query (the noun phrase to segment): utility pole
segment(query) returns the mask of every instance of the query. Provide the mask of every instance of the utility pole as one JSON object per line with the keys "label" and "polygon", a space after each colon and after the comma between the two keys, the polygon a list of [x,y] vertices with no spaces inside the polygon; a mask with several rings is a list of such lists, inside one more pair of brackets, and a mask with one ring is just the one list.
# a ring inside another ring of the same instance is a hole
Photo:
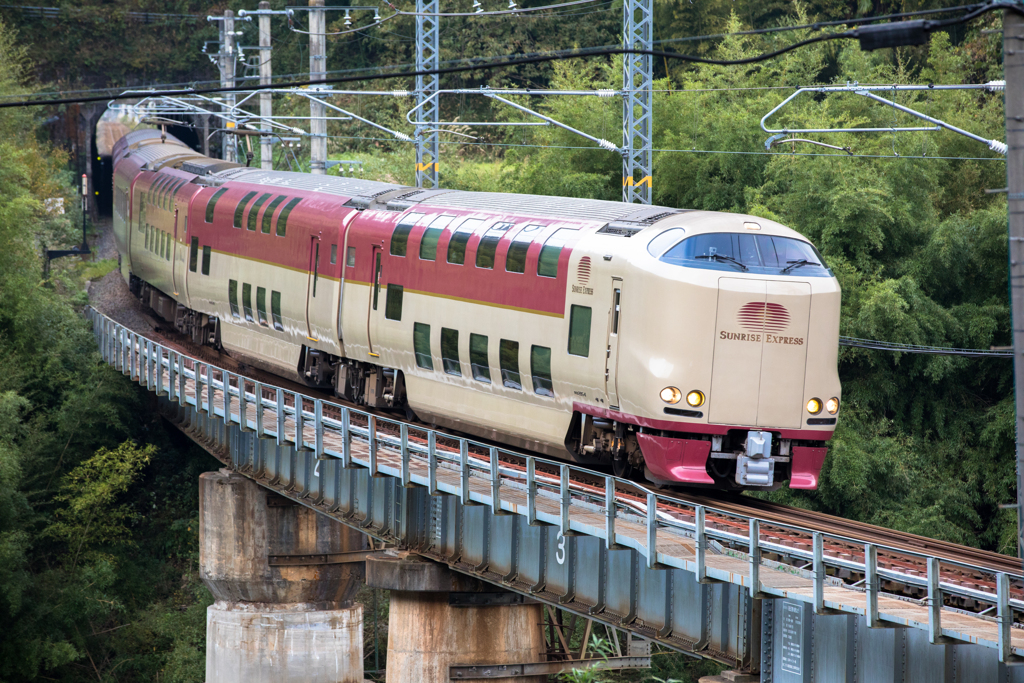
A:
{"label": "utility pole", "polygon": [[[270,3],[262,0],[259,4],[260,13],[258,19],[260,67],[260,85],[265,87],[271,85],[272,79],[270,21]],[[261,138],[261,169],[266,170],[273,170],[273,149],[270,134],[269,118],[272,114],[272,96],[269,91],[260,93],[260,115],[264,119],[260,128],[266,133]]]}
{"label": "utility pole", "polygon": [[[324,0],[309,0],[309,23],[310,81],[320,81],[326,79],[326,28]],[[323,104],[315,99],[311,99],[310,104],[311,119],[310,124],[310,144],[311,174],[325,174],[327,154],[326,110]]]}
{"label": "utility pole", "polygon": [[[650,55],[626,54],[624,58],[623,109],[623,202],[652,204],[652,86],[653,82],[652,61]],[[653,0],[624,0],[623,44],[626,49],[653,50]]]}
{"label": "utility pole", "polygon": [[[439,81],[438,75],[416,76],[416,100],[418,105],[433,95],[433,99],[419,110],[419,120],[426,122],[426,125],[416,127],[415,135],[416,151],[416,187],[439,188],[439,135],[438,131],[439,111],[438,93]],[[416,71],[437,69],[439,57],[438,52],[438,18],[439,4],[438,0],[416,0]]]}
{"label": "utility pole", "polygon": [[[234,12],[230,10],[225,10],[221,24],[221,47],[220,51],[221,71],[221,86],[226,88],[235,87],[235,79],[234,18]],[[235,139],[231,134],[222,133],[222,158],[227,161],[236,162],[236,156]],[[224,93],[227,110],[233,109],[235,102],[235,93]]]}
{"label": "utility pole", "polygon": [[1017,495],[1018,542],[1018,557],[1024,558],[1024,411],[1024,337],[1024,17],[1021,13],[1024,8],[1023,4],[1015,10],[1006,9],[1003,13],[1004,74],[1005,83],[1004,100],[1007,153],[1006,157],[1009,243],[1009,270],[1011,301],[1011,324],[1014,355],[1014,370]]}

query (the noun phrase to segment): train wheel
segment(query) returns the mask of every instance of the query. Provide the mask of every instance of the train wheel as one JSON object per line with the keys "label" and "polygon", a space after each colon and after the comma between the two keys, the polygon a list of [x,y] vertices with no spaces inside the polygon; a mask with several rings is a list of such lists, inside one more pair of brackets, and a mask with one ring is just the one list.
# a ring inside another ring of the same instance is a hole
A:
{"label": "train wheel", "polygon": [[638,469],[628,462],[628,458],[625,453],[620,451],[612,461],[612,470],[614,475],[619,478],[626,479],[633,479],[638,473]]}

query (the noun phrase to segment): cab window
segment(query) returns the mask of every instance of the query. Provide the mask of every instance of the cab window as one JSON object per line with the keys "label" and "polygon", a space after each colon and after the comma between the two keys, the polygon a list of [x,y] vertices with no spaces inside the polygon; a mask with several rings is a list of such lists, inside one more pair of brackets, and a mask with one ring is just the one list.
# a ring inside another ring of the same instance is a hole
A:
{"label": "cab window", "polygon": [[741,233],[707,233],[688,237],[666,251],[659,260],[675,265],[699,268],[790,275],[805,277],[827,277],[831,274],[822,256],[810,243],[798,239],[778,236]]}

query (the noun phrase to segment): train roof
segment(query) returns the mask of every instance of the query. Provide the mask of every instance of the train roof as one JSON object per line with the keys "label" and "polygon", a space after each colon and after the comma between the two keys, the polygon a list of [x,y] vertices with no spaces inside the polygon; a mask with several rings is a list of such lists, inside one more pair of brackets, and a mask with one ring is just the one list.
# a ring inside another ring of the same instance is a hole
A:
{"label": "train roof", "polygon": [[220,171],[214,174],[217,178],[225,181],[240,182],[324,193],[347,197],[372,197],[402,189],[416,189],[397,184],[338,176],[316,175],[306,173],[282,171],[268,171],[256,168],[239,167]]}

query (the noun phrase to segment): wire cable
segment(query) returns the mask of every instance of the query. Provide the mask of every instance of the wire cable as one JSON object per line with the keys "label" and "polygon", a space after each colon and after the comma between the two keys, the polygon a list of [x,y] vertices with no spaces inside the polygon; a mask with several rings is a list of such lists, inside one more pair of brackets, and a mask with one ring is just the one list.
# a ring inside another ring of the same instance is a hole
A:
{"label": "wire cable", "polygon": [[904,344],[842,336],[840,336],[840,346],[873,350],[920,354],[971,357],[990,357],[1013,358],[1013,350],[991,349],[993,350],[955,348]]}

